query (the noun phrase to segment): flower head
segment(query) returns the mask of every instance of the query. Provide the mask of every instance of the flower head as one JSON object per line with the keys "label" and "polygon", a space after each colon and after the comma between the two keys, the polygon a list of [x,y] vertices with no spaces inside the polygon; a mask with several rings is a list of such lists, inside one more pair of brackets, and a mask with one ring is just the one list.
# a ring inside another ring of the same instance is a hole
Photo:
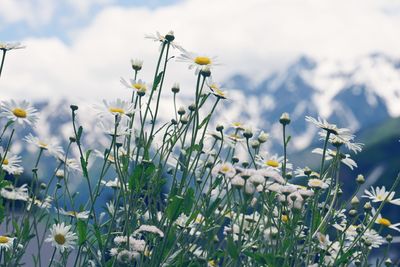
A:
{"label": "flower head", "polygon": [[149,34],[145,35],[145,38],[152,40],[156,42],[161,42],[160,49],[164,43],[168,43],[174,48],[176,48],[180,50],[184,50],[183,49],[180,45],[175,42],[174,41],[175,38],[174,33],[173,31],[169,31],[166,35],[161,35],[157,30],[156,34]]}
{"label": "flower head", "polygon": [[7,251],[11,249],[12,249],[15,238],[9,237],[4,235],[0,235],[0,250],[4,250],[3,249]]}
{"label": "flower head", "polygon": [[395,192],[391,192],[391,194],[388,190],[387,192],[385,186],[373,188],[372,185],[370,190],[365,189],[364,193],[363,198],[367,198],[371,200],[373,201],[371,202],[381,202],[385,200],[387,197],[387,201],[391,203],[396,205],[400,205],[400,198],[396,199],[393,199],[395,194]]}
{"label": "flower head", "polygon": [[88,219],[89,217],[89,211],[75,212],[77,211],[65,211],[65,210],[61,208],[59,211],[60,214],[63,215],[64,215],[79,219]]}
{"label": "flower head", "polygon": [[63,150],[61,146],[59,146],[59,142],[57,139],[53,138],[46,138],[33,136],[30,132],[24,139],[26,142],[46,151],[51,155],[57,158],[58,157],[63,154]]}
{"label": "flower head", "polygon": [[34,125],[38,119],[37,110],[33,107],[32,107],[30,103],[26,101],[21,101],[17,102],[14,100],[10,100],[12,101],[3,101],[0,106],[1,106],[1,110],[0,115],[4,115],[6,118],[19,124],[24,126],[27,125]]}
{"label": "flower head", "polygon": [[27,184],[24,184],[20,187],[15,187],[12,185],[8,185],[1,189],[0,191],[0,195],[4,198],[12,200],[15,200],[28,201],[29,197],[28,191]]}
{"label": "flower head", "polygon": [[213,95],[214,95],[219,98],[224,99],[228,98],[227,97],[227,93],[221,89],[221,88],[219,84],[212,81],[208,83],[208,85]]}
{"label": "flower head", "polygon": [[23,168],[20,164],[21,162],[21,157],[16,155],[11,154],[13,153],[8,152],[5,158],[1,158],[1,157],[4,153],[1,151],[4,149],[0,148],[0,162],[2,162],[1,168],[9,174],[12,175],[18,175],[22,174],[24,169]]}
{"label": "flower head", "polygon": [[50,234],[47,239],[46,237],[46,242],[50,242],[53,246],[60,250],[61,254],[62,253],[67,250],[72,249],[74,248],[77,237],[76,234],[71,231],[71,225],[66,225],[63,223],[59,224],[54,224],[50,230]]}
{"label": "flower head", "polygon": [[141,79],[137,80],[130,79],[129,82],[122,78],[121,78],[120,82],[126,87],[129,89],[133,89],[135,91],[139,94],[145,94],[147,90],[148,87],[152,87],[150,86],[149,86],[143,81]]}
{"label": "flower head", "polygon": [[101,117],[109,115],[118,116],[122,117],[123,116],[128,116],[134,113],[134,105],[131,103],[120,99],[116,99],[118,100],[107,102],[109,101],[103,100],[103,106],[96,106],[95,109],[97,109],[99,116]]}
{"label": "flower head", "polygon": [[208,71],[214,66],[219,64],[216,61],[216,57],[211,57],[203,55],[193,53],[185,51],[183,51],[183,53],[177,59],[177,61],[190,63],[189,64],[189,69],[191,69],[195,68],[195,73],[196,75],[200,73],[200,71],[204,70],[208,70]]}
{"label": "flower head", "polygon": [[7,51],[17,49],[22,49],[26,47],[24,46],[22,46],[21,43],[17,42],[10,43],[6,42],[0,42],[0,50]]}

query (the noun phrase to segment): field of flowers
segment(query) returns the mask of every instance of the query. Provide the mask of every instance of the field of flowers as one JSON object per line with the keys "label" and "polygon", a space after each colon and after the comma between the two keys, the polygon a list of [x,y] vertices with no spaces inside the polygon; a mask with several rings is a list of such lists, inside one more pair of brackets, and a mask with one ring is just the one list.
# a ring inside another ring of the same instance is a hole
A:
{"label": "field of flowers", "polygon": [[[291,138],[288,126],[291,122],[290,114],[284,113],[278,119],[282,127],[282,150],[279,156],[273,155],[263,147],[269,140],[268,133],[239,122],[213,127],[213,114],[220,112],[218,104],[230,97],[212,78],[213,70],[218,64],[216,58],[188,52],[176,43],[173,31],[164,35],[158,34],[145,36],[159,44],[159,54],[151,83],[144,82],[140,74],[144,63],[139,59],[131,60],[132,76],[129,80],[121,79],[121,84],[133,92],[131,99],[104,100],[102,104],[93,106],[98,115],[96,119],[109,139],[108,147],[87,147],[82,137],[92,129],[84,129],[79,122],[80,107],[71,104],[71,127],[75,134],[69,138],[67,147],[61,147],[59,142],[43,139],[30,133],[24,139],[27,145],[36,147],[35,162],[24,162],[24,158],[13,153],[13,143],[16,132],[33,128],[41,113],[26,100],[1,100],[0,133],[0,266],[344,266],[355,265],[398,266],[396,259],[390,259],[389,252],[395,234],[400,231],[400,223],[394,223],[383,214],[383,205],[400,205],[400,199],[395,196],[400,177],[393,177],[392,188],[379,187],[367,189],[359,199],[355,196],[365,180],[362,174],[355,173],[353,180],[346,181],[340,180],[340,169],[357,167],[350,154],[361,152],[363,145],[355,141],[355,137],[348,129],[339,127],[320,118],[306,117],[306,121],[318,128],[321,147],[311,151],[321,155],[317,167],[293,166],[287,153]],[[188,75],[194,75],[193,102],[181,107],[176,106],[180,88],[177,83],[168,88],[164,83],[170,60],[177,60],[189,65]],[[174,114],[169,121],[160,121],[162,93],[167,90],[173,95]],[[71,190],[70,178],[76,176],[84,181],[88,195],[85,204],[76,200],[77,194]],[[1,56],[0,79],[7,54],[24,47],[17,43],[0,43]],[[38,164],[50,158],[57,163],[57,167],[47,181]],[[341,188],[343,183],[354,185],[354,196],[345,200]],[[22,173],[31,177],[29,183],[21,182]],[[80,157],[74,160],[70,152],[76,148]],[[372,260],[371,251],[379,248],[380,254]],[[175,59],[170,53],[174,48],[181,55]],[[106,201],[102,196],[109,192],[113,196]],[[21,166],[29,166],[29,171]]]}

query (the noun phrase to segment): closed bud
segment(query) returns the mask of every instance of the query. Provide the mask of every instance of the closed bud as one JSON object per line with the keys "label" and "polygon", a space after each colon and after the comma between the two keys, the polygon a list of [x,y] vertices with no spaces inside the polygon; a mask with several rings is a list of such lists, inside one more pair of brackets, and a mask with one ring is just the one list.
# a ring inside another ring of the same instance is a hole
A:
{"label": "closed bud", "polygon": [[59,189],[63,186],[59,183],[56,184],[57,189]]}
{"label": "closed bud", "polygon": [[176,125],[177,123],[178,122],[174,119],[171,119],[171,123],[172,125]]}
{"label": "closed bud", "polygon": [[47,184],[43,183],[40,184],[40,189],[43,190],[45,190],[47,188]]}
{"label": "closed bud", "polygon": [[74,111],[78,110],[78,106],[76,105],[70,105],[71,110]]}
{"label": "closed bud", "polygon": [[253,133],[251,129],[249,128],[245,129],[245,131],[243,132],[243,136],[248,139],[252,137],[253,135]]}
{"label": "closed bud", "polygon": [[353,209],[352,208],[349,212],[349,214],[351,217],[355,217],[357,214],[357,210]]}
{"label": "closed bud", "polygon": [[364,184],[365,180],[364,176],[361,174],[359,174],[356,179],[356,182],[359,184]]}
{"label": "closed bud", "polygon": [[360,202],[358,198],[356,197],[358,196],[356,196],[352,198],[350,204],[351,202],[351,205],[355,207],[356,206],[358,206]]}
{"label": "closed bud", "polygon": [[210,77],[211,75],[211,71],[209,67],[207,66],[206,66],[202,68],[200,72],[201,75],[206,78],[206,77]]}
{"label": "closed bud", "polygon": [[270,135],[262,131],[259,135],[257,139],[261,144],[266,142],[268,140],[269,136]]}
{"label": "closed bud", "polygon": [[364,208],[365,211],[371,211],[372,207],[371,203],[368,201],[369,202],[365,203]]}
{"label": "closed bud", "polygon": [[389,233],[386,237],[386,241],[390,243],[390,241],[391,243],[393,239],[393,235],[392,237]]}
{"label": "closed bud", "polygon": [[234,164],[239,162],[239,158],[234,156],[232,158],[232,163]]}
{"label": "closed bud", "polygon": [[290,122],[291,121],[290,118],[289,114],[285,112],[284,114],[283,112],[280,118],[279,121],[282,125],[288,125]]}
{"label": "closed bud", "polygon": [[393,264],[390,258],[389,257],[386,261],[385,259],[385,266],[390,267],[388,266],[393,266]]}
{"label": "closed bud", "polygon": [[60,170],[57,170],[56,174],[55,174],[58,179],[63,179],[64,177],[64,171],[62,169],[58,169]]}
{"label": "closed bud", "polygon": [[190,111],[195,111],[196,109],[196,105],[194,104],[190,104],[188,108]]}
{"label": "closed bud", "polygon": [[173,31],[169,31],[165,36],[165,39],[169,42],[175,41],[174,40],[175,38],[174,33]]}
{"label": "closed bud", "polygon": [[70,138],[69,136],[69,141],[72,143],[76,142],[76,138],[72,136]]}
{"label": "closed bud", "polygon": [[243,167],[246,168],[249,166],[249,162],[245,161],[243,161],[242,164]]}
{"label": "closed bud", "polygon": [[216,126],[216,129],[218,132],[222,132],[224,128],[224,126],[220,124]]}
{"label": "closed bud", "polygon": [[253,149],[257,149],[260,145],[259,141],[257,140],[252,140],[250,141],[250,145]]}
{"label": "closed bud", "polygon": [[131,63],[132,69],[136,71],[137,72],[141,70],[143,65],[143,60],[135,59],[131,59]]}
{"label": "closed bud", "polygon": [[189,120],[189,117],[186,115],[181,118],[181,123],[183,124],[187,124]]}
{"label": "closed bud", "polygon": [[180,106],[177,112],[179,115],[184,115],[186,112],[184,108],[184,107],[181,106],[181,108]]}
{"label": "closed bud", "polygon": [[177,92],[178,94],[180,90],[180,86],[179,83],[174,83],[171,89],[172,92],[176,94]]}
{"label": "closed bud", "polygon": [[313,172],[312,171],[310,168],[306,167],[304,169],[304,174],[308,176],[311,176],[309,175]]}

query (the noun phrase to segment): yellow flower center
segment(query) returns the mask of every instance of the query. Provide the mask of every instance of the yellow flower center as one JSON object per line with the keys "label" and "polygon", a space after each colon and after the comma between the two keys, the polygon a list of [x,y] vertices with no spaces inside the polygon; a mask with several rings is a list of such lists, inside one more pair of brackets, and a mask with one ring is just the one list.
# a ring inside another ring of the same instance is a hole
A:
{"label": "yellow flower center", "polygon": [[208,263],[209,266],[213,267],[217,266],[217,264],[215,260],[209,260]]}
{"label": "yellow flower center", "polygon": [[0,244],[5,244],[9,242],[9,238],[5,236],[0,236]]}
{"label": "yellow flower center", "polygon": [[279,162],[275,160],[268,160],[266,163],[266,165],[273,167],[278,167],[279,166]]}
{"label": "yellow flower center", "polygon": [[377,200],[382,201],[384,200],[384,196],[382,195],[377,195]]}
{"label": "yellow flower center", "polygon": [[229,166],[225,166],[227,165],[223,166],[221,169],[221,172],[225,173],[229,171],[230,170]]}
{"label": "yellow flower center", "polygon": [[123,109],[121,108],[114,107],[110,107],[109,110],[109,111],[113,113],[117,113],[124,114],[125,113]]}
{"label": "yellow flower center", "polygon": [[211,59],[208,57],[203,56],[199,56],[195,58],[194,61],[196,64],[201,65],[207,65],[211,64]]}
{"label": "yellow flower center", "polygon": [[222,97],[225,97],[225,93],[221,90],[217,88],[213,90],[215,91],[214,92],[218,95]]}
{"label": "yellow flower center", "polygon": [[78,213],[74,211],[70,211],[69,213],[68,211],[68,215],[75,217],[79,214]]}
{"label": "yellow flower center", "polygon": [[133,88],[138,90],[142,89],[143,85],[139,83],[136,83],[132,85]]}
{"label": "yellow flower center", "polygon": [[8,159],[4,159],[3,161],[3,165],[8,165],[9,163]]}
{"label": "yellow flower center", "polygon": [[61,234],[57,234],[54,236],[54,240],[55,240],[57,244],[61,245],[65,244],[66,240],[65,236]]}
{"label": "yellow flower center", "polygon": [[24,109],[18,108],[16,108],[12,110],[12,112],[16,117],[21,118],[25,118],[27,117],[27,113]]}
{"label": "yellow flower center", "polygon": [[281,219],[284,223],[288,222],[289,218],[288,215],[283,215],[282,214]]}
{"label": "yellow flower center", "polygon": [[47,149],[47,146],[49,146],[45,143],[41,141],[39,141],[38,144],[40,148]]}
{"label": "yellow flower center", "polygon": [[387,227],[391,226],[391,224],[390,220],[389,220],[385,218],[379,218],[377,221],[377,223]]}

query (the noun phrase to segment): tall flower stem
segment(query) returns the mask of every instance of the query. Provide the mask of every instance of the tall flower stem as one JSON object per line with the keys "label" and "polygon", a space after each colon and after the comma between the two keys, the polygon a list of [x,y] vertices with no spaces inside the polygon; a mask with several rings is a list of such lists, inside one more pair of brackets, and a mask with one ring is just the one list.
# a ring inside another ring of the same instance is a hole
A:
{"label": "tall flower stem", "polygon": [[6,54],[6,50],[4,49],[3,48],[2,61],[1,59],[0,72],[0,78],[1,76],[4,64]]}

